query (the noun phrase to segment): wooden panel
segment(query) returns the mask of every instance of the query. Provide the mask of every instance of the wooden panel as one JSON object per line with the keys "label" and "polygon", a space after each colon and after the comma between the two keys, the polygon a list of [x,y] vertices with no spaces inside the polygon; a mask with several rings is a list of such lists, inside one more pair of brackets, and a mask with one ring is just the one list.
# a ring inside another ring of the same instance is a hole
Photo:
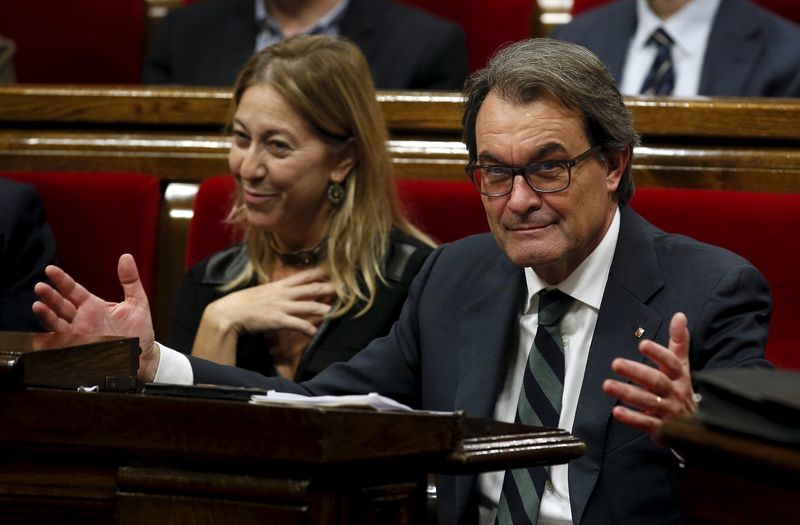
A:
{"label": "wooden panel", "polygon": [[[206,177],[226,172],[227,140],[224,131],[231,96],[228,90],[157,88],[105,88],[0,86],[0,170],[45,169],[127,170],[152,172],[167,181],[197,182]],[[693,100],[628,98],[638,132],[643,135],[643,147],[637,151],[636,165],[659,176],[643,180],[644,184],[693,185],[701,184],[686,177],[687,168],[714,172],[710,186],[744,190],[795,191],[793,179],[785,177],[799,172],[798,153],[800,146],[800,101],[789,99],[701,99]],[[390,147],[400,178],[462,178],[466,155],[460,139],[461,98],[457,93],[381,92],[379,97],[391,135]],[[733,179],[720,185],[714,178],[733,175]]]}
{"label": "wooden panel", "polygon": [[[626,102],[633,114],[635,127],[639,133],[645,137],[675,137],[739,139],[800,140],[800,99],[773,99],[724,97],[688,99],[668,98],[645,98],[627,97]],[[795,142],[794,149],[799,146]]]}
{"label": "wooden panel", "polygon": [[[404,524],[421,522],[424,518],[425,485],[420,475],[420,482],[371,482],[369,476],[350,476],[340,473],[332,477],[321,476],[316,479],[271,478],[262,476],[144,467],[122,467],[119,476],[119,515],[125,519],[120,523],[237,523],[248,524],[279,523],[283,524],[302,523]],[[345,498],[333,495],[344,486],[353,487],[344,493]]]}
{"label": "wooden panel", "polygon": [[7,522],[60,523],[86,523],[152,523],[237,523],[374,524],[397,525],[425,522],[427,473],[459,470],[470,456],[481,456],[467,462],[472,472],[566,461],[584,454],[585,444],[563,431],[471,420],[462,413],[436,414],[417,412],[392,413],[340,408],[253,405],[245,402],[138,394],[87,393],[64,390],[31,389],[0,392],[0,514]]}
{"label": "wooden panel", "polygon": [[[168,182],[198,182],[208,177],[227,173],[228,140],[223,135],[167,135],[156,137],[143,133],[120,133],[29,131],[26,136],[18,131],[0,131],[0,171],[75,170],[98,171],[137,171],[151,173]],[[748,191],[773,191],[794,193],[800,191],[800,145],[779,144],[759,148],[751,146],[644,144],[634,152],[634,172],[637,182],[644,186],[701,187]],[[390,140],[388,144],[398,177],[418,179],[465,179],[464,168],[467,162],[467,151],[461,142],[437,140]]]}
{"label": "wooden panel", "polygon": [[45,462],[40,457],[16,453],[12,455],[4,453],[0,463],[0,513],[4,522],[15,523],[62,524],[114,524],[116,498],[116,467],[101,462],[91,465],[82,465],[64,458],[49,457]]}
{"label": "wooden panel", "polygon": [[704,424],[694,418],[679,418],[666,423],[659,433],[662,441],[676,450],[686,461],[686,475],[681,487],[683,509],[694,523],[706,525],[744,525],[748,524],[779,525],[799,522],[800,516],[796,498],[800,495],[800,453],[795,445],[772,442],[740,434],[726,432]]}
{"label": "wooden panel", "polygon": [[643,146],[635,150],[633,163],[633,174],[638,187],[674,187],[793,193],[800,193],[800,144],[792,146],[754,148],[751,144],[746,147],[724,146]]}
{"label": "wooden panel", "polygon": [[[186,234],[193,199],[192,192],[168,192],[177,183],[195,186],[206,177],[227,173],[228,139],[224,131],[230,104],[230,90],[168,87],[90,88],[83,86],[0,86],[0,172],[34,170],[133,171],[151,173],[161,178],[166,192],[159,230],[159,259],[157,271],[156,328],[160,338],[167,338],[173,292],[183,272]],[[634,154],[634,176],[639,187],[677,187],[798,193],[800,184],[800,99],[669,99],[626,98],[644,143]],[[389,146],[398,178],[464,180],[467,155],[461,139],[462,97],[457,93],[387,92],[377,94],[390,132]]]}
{"label": "wooden panel", "polygon": [[64,127],[68,124],[106,124],[115,127],[129,127],[133,125],[148,125],[190,127],[195,128],[205,126],[219,128],[225,123],[230,100],[230,91],[183,87],[179,88],[145,87],[134,86],[122,88],[111,87],[61,86],[17,86],[0,86],[0,122],[45,123],[54,127]]}
{"label": "wooden panel", "polygon": [[[201,88],[152,86],[117,88],[91,88],[83,86],[0,86],[0,123],[4,129],[14,122],[23,124],[44,123],[51,127],[79,124],[105,125],[115,128],[130,128],[134,125],[181,129],[222,129],[226,123],[230,101],[230,90]],[[795,140],[800,138],[800,101],[793,99],[736,98],[730,97],[686,99],[627,97],[626,102],[633,114],[637,130],[644,136],[708,137],[779,140]],[[425,132],[446,133],[459,138],[461,126],[462,100],[459,93],[382,91],[378,95],[390,131],[394,133],[411,133],[420,137]]]}
{"label": "wooden panel", "polygon": [[96,337],[64,333],[37,333],[0,331],[0,389],[17,388],[24,386],[41,386],[72,389],[95,386],[102,390],[131,391],[135,390],[140,351],[138,339],[108,336]]}
{"label": "wooden panel", "polygon": [[227,162],[228,142],[224,135],[165,134],[147,133],[139,131],[122,133],[114,131],[103,132],[32,130],[11,130],[0,130],[0,171],[130,171],[150,173],[168,181],[182,181],[197,182],[206,177],[228,172]]}

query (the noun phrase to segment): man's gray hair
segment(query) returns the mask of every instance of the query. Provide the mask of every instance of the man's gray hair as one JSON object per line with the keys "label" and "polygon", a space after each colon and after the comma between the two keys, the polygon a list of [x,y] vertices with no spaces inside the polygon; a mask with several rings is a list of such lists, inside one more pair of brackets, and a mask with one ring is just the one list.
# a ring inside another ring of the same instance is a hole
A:
{"label": "man's gray hair", "polygon": [[[502,49],[491,59],[487,66],[471,75],[464,87],[465,105],[463,117],[463,139],[467,147],[471,163],[477,160],[476,127],[477,113],[490,91],[513,105],[526,105],[546,96],[552,96],[581,116],[591,144],[600,144],[604,153],[623,150],[639,145],[639,138],[633,126],[631,115],[609,71],[594,54],[582,46],[546,38],[523,40]],[[630,161],[615,192],[620,202],[627,202],[633,196],[634,186]]]}

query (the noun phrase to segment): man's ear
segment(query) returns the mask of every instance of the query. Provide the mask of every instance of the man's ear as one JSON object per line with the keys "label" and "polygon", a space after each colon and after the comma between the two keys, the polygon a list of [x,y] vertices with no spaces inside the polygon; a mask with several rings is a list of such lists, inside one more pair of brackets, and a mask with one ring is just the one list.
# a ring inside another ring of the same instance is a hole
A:
{"label": "man's ear", "polygon": [[620,183],[624,172],[631,160],[631,147],[628,147],[622,150],[613,150],[606,153],[607,165],[608,170],[606,177],[608,188],[611,192],[616,191],[616,190]]}
{"label": "man's ear", "polygon": [[330,177],[331,182],[342,183],[351,172],[356,164],[356,148],[353,140],[349,139],[343,148],[335,154],[333,168],[332,166]]}

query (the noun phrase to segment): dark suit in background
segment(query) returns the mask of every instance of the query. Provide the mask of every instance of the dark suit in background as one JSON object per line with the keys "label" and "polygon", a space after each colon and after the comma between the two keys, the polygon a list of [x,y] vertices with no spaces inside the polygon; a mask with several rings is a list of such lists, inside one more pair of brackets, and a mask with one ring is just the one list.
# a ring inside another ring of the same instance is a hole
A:
{"label": "dark suit in background", "polygon": [[[708,96],[800,97],[800,29],[797,25],[745,0],[721,0],[711,31],[701,73],[698,94]],[[607,66],[619,85],[624,68],[629,42],[637,30],[636,0],[622,0],[587,12],[575,18],[572,22],[554,30],[551,37],[580,44],[594,52]]]}
{"label": "dark suit in background", "polygon": [[[460,90],[468,71],[466,40],[462,29],[455,24],[413,8],[387,0],[350,0],[341,23],[340,34],[354,42],[366,56],[377,89],[427,89]],[[208,0],[171,11],[165,19],[144,65],[143,77],[144,83],[210,86],[232,86],[241,67],[254,52],[259,29],[256,24],[254,0]]]}
{"label": "dark suit in background", "polygon": [[55,262],[55,243],[50,227],[45,221],[44,210],[38,194],[33,186],[0,177],[0,330],[31,331],[41,331],[42,327],[38,319],[31,311],[31,306],[37,298],[33,289],[36,282],[45,281],[44,267]]}
{"label": "dark suit in background", "polygon": [[[667,345],[670,317],[680,310],[689,317],[691,370],[767,365],[763,358],[770,313],[770,295],[765,280],[747,261],[725,250],[656,229],[623,204],[619,238],[594,332],[572,433],[587,443],[587,454],[569,464],[569,483],[572,514],[575,525],[662,524],[682,523],[678,490],[680,470],[677,459],[669,450],[655,445],[649,435],[617,422],[610,414],[617,400],[603,394],[602,381],[611,375],[611,361],[618,356],[643,362],[635,332],[640,326],[653,341]],[[269,379],[247,371],[190,358],[196,383],[242,384],[315,395],[379,392],[424,410],[463,410],[471,416],[492,417],[498,394],[502,390],[526,288],[523,270],[508,259],[489,233],[442,246],[431,255],[414,282],[400,319],[386,338],[376,340],[346,364],[333,365],[309,382],[299,384]],[[472,523],[477,519],[476,476],[441,476],[437,479],[439,524]]]}

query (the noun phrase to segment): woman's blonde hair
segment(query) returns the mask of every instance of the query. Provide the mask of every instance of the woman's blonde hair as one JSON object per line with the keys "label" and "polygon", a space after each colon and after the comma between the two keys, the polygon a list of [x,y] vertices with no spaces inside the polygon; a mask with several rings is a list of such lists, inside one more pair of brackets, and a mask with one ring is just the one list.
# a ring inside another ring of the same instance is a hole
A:
{"label": "woman's blonde hair", "polygon": [[[329,316],[340,316],[349,311],[361,300],[365,303],[358,316],[373,306],[378,281],[385,281],[383,264],[390,246],[390,231],[394,227],[432,245],[431,239],[411,225],[403,215],[397,196],[390,157],[386,146],[387,132],[366,60],[358,48],[347,40],[323,36],[300,36],[266,48],[252,56],[240,72],[233,93],[233,115],[247,89],[256,85],[268,85],[277,90],[297,113],[304,118],[334,152],[351,147],[355,158],[354,166],[343,183],[346,195],[341,204],[333,209],[325,262],[339,302]],[[240,225],[245,229],[244,241],[249,261],[243,271],[223,288],[229,290],[248,283],[256,274],[261,282],[266,282],[275,258],[271,234],[247,225],[241,185],[237,184],[235,200],[228,217],[229,222]]]}

